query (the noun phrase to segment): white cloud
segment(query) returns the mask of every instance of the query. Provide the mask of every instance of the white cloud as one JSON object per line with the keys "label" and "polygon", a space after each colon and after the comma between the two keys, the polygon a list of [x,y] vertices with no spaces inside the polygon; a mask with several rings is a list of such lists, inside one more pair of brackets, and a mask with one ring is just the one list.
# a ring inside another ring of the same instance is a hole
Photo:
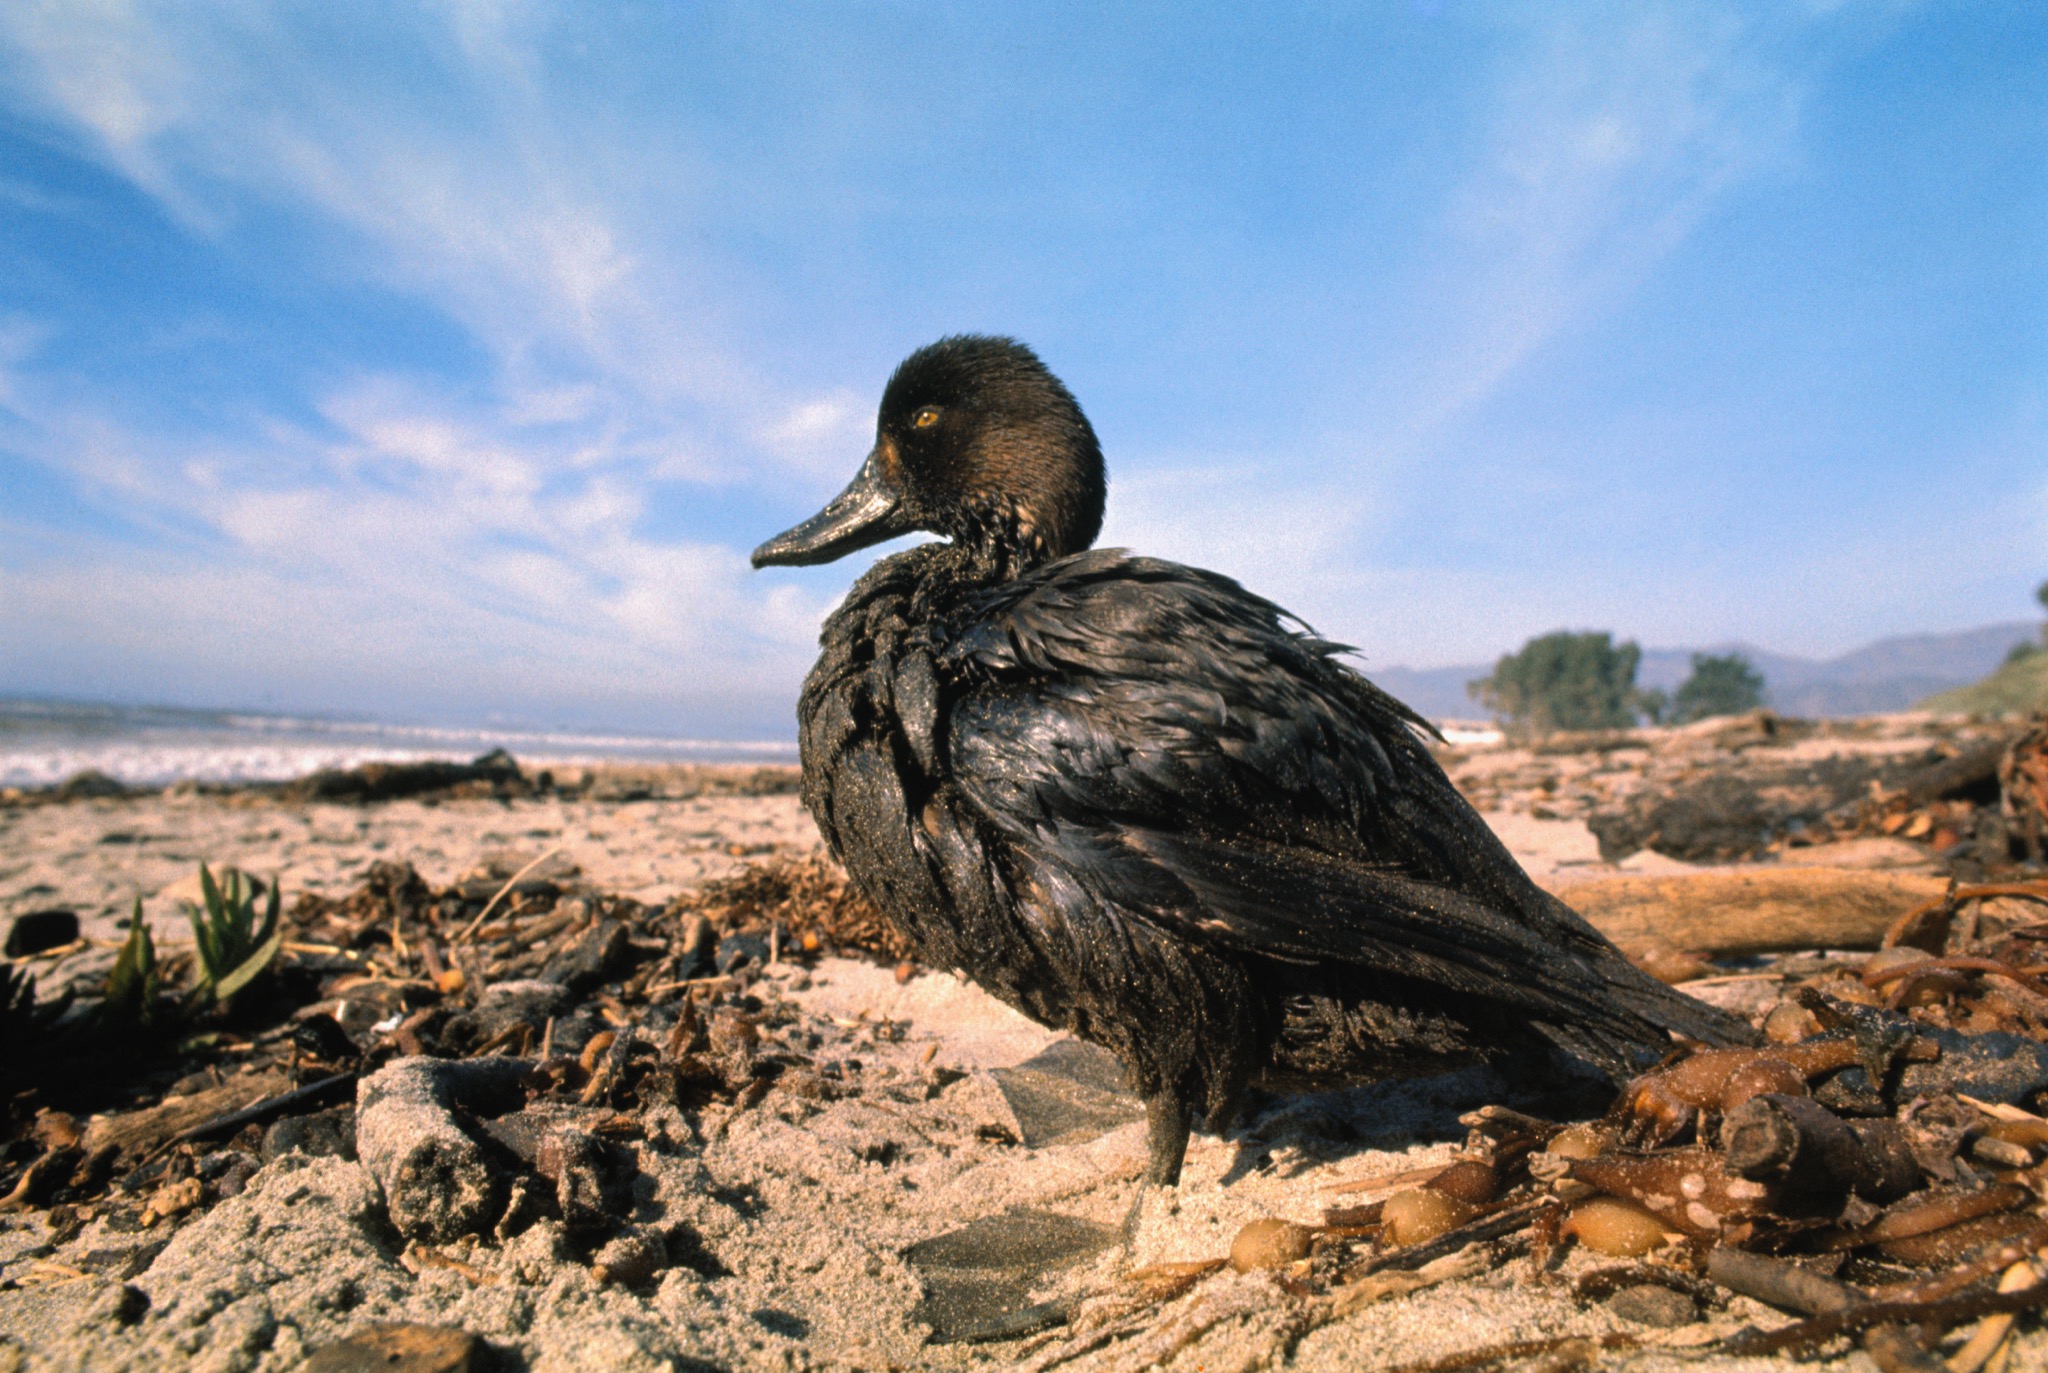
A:
{"label": "white cloud", "polygon": [[0,48],[16,54],[13,98],[79,132],[98,155],[199,233],[223,233],[239,206],[274,206],[302,215],[323,234],[342,231],[327,259],[337,273],[360,273],[426,298],[464,324],[495,356],[500,386],[531,419],[585,420],[603,411],[614,423],[657,432],[668,451],[723,451],[754,442],[753,463],[726,458],[714,475],[725,480],[816,463],[815,445],[783,430],[819,398],[788,395],[745,363],[720,322],[724,264],[685,248],[707,211],[686,151],[668,151],[642,134],[630,152],[607,147],[617,135],[585,91],[552,86],[542,50],[560,23],[546,7],[466,5],[365,16],[356,37],[398,50],[387,60],[338,55],[317,17],[255,4],[184,6],[105,0],[0,7]]}
{"label": "white cloud", "polygon": [[1426,446],[1495,391],[1536,349],[1596,320],[1653,272],[1735,186],[1791,157],[1801,96],[1798,81],[1766,60],[1756,27],[1733,9],[1672,4],[1544,7],[1520,14],[1507,37],[1515,52],[1489,99],[1480,151],[1444,219],[1437,263],[1417,312],[1425,321],[1414,375],[1394,377],[1387,393],[1399,399],[1394,440],[1409,451]]}
{"label": "white cloud", "polygon": [[555,702],[672,727],[721,718],[756,732],[784,727],[767,704],[786,700],[810,658],[823,601],[752,573],[739,553],[713,544],[649,538],[637,528],[657,479],[589,426],[520,425],[524,410],[463,404],[414,384],[372,377],[338,390],[319,409],[333,431],[314,434],[273,422],[255,449],[232,451],[167,435],[133,433],[26,382],[20,387],[29,455],[80,484],[95,503],[152,530],[141,544],[88,536],[37,539],[49,555],[12,566],[0,612],[0,642],[36,646],[35,655],[9,655],[7,689],[82,687],[123,665],[118,694],[207,696],[179,685],[210,677],[216,699],[236,699],[238,682],[260,682],[300,705],[459,713],[465,700],[502,710]]}

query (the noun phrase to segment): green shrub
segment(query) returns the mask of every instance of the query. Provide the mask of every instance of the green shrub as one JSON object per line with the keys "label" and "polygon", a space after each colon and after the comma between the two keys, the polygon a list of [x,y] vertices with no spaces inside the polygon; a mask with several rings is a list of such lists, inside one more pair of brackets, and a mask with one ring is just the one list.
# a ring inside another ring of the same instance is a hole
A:
{"label": "green shrub", "polygon": [[1488,677],[1468,683],[1468,693],[1522,731],[1623,729],[1634,725],[1637,710],[1657,704],[1636,690],[1634,681],[1641,654],[1635,642],[1613,643],[1611,633],[1558,631],[1531,639],[1518,652],[1502,656]]}
{"label": "green shrub", "polygon": [[1739,653],[1716,655],[1695,653],[1692,657],[1692,672],[1673,697],[1673,720],[1681,723],[1716,716],[1735,715],[1756,709],[1763,704],[1764,679],[1747,658]]}

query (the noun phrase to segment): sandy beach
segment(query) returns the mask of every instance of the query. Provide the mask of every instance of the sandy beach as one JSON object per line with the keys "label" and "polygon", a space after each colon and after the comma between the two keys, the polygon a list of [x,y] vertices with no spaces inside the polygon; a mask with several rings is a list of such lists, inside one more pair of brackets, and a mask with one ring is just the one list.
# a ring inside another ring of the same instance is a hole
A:
{"label": "sandy beach", "polygon": [[[601,1281],[574,1235],[546,1219],[515,1235],[424,1246],[392,1234],[365,1164],[344,1156],[266,1149],[259,1167],[216,1201],[140,1228],[109,1209],[63,1228],[35,1208],[0,1218],[0,1358],[30,1369],[190,1368],[281,1371],[371,1322],[413,1321],[479,1336],[506,1368],[557,1369],[853,1368],[1328,1369],[1413,1367],[1492,1346],[1584,1336],[1569,1357],[1634,1368],[1783,1366],[1700,1352],[1745,1327],[1783,1325],[1788,1317],[1741,1296],[1703,1304],[1668,1326],[1632,1319],[1587,1278],[1617,1265],[1581,1250],[1542,1266],[1511,1245],[1481,1245],[1346,1307],[1296,1295],[1285,1271],[1173,1268],[1221,1258],[1246,1222],[1270,1216],[1316,1226],[1328,1208],[1373,1201],[1468,1143],[1459,1114],[1518,1093],[1486,1072],[1266,1103],[1227,1139],[1197,1134],[1178,1192],[1149,1205],[1128,1251],[1116,1238],[1143,1158],[1144,1126],[1107,1056],[1056,1037],[947,973],[826,956],[767,967],[749,985],[762,1046],[817,1068],[817,1086],[702,1106],[649,1108],[629,1139],[641,1218],[663,1228],[673,1260],[643,1282]],[[549,792],[512,798],[448,795],[366,804],[298,801],[276,791],[193,787],[0,807],[0,917],[60,906],[79,912],[85,946],[23,964],[53,988],[102,978],[136,895],[166,948],[190,941],[184,914],[200,860],[276,877],[287,895],[346,896],[378,860],[408,861],[435,888],[542,863],[563,882],[656,907],[756,862],[807,857],[818,844],[789,770],[635,766],[560,774]],[[1562,891],[1599,877],[1712,869],[1649,851],[1608,862],[1587,817],[1697,763],[1715,736],[1560,753],[1502,746],[1448,752],[1449,768],[1534,876]],[[1907,720],[1800,747],[1815,755],[1905,756],[1930,747],[1926,722]],[[1891,840],[1831,851],[1864,866],[1934,872],[1927,846]],[[1123,1273],[1173,1272],[1168,1295],[1135,1296]],[[1755,989],[1736,978],[1700,994],[1736,1006]],[[2027,1334],[2011,1367],[2048,1357],[2041,1334]]]}

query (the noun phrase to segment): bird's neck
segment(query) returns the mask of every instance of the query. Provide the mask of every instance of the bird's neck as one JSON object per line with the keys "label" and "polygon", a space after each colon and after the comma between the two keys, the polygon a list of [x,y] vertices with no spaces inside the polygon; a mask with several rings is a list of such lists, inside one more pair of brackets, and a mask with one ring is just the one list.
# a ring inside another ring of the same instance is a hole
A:
{"label": "bird's neck", "polygon": [[963,582],[991,586],[1014,579],[1059,556],[1061,551],[1050,546],[1043,532],[1011,510],[990,514],[977,514],[963,521],[952,533],[951,547],[955,554],[951,571]]}

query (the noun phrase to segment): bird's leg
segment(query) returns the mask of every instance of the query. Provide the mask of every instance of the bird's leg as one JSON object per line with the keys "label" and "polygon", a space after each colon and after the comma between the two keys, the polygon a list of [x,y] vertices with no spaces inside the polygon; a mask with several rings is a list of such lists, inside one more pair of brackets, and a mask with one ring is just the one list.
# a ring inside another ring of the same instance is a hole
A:
{"label": "bird's leg", "polygon": [[1145,1100],[1148,1128],[1148,1162],[1122,1226],[1122,1243],[1127,1257],[1132,1248],[1148,1201],[1155,1190],[1175,1187],[1179,1181],[1191,1130],[1191,1109],[1172,1091],[1160,1091]]}
{"label": "bird's leg", "polygon": [[1148,1162],[1144,1181],[1157,1186],[1174,1186],[1179,1181],[1191,1131],[1191,1110],[1177,1093],[1162,1090],[1145,1101],[1148,1129]]}

